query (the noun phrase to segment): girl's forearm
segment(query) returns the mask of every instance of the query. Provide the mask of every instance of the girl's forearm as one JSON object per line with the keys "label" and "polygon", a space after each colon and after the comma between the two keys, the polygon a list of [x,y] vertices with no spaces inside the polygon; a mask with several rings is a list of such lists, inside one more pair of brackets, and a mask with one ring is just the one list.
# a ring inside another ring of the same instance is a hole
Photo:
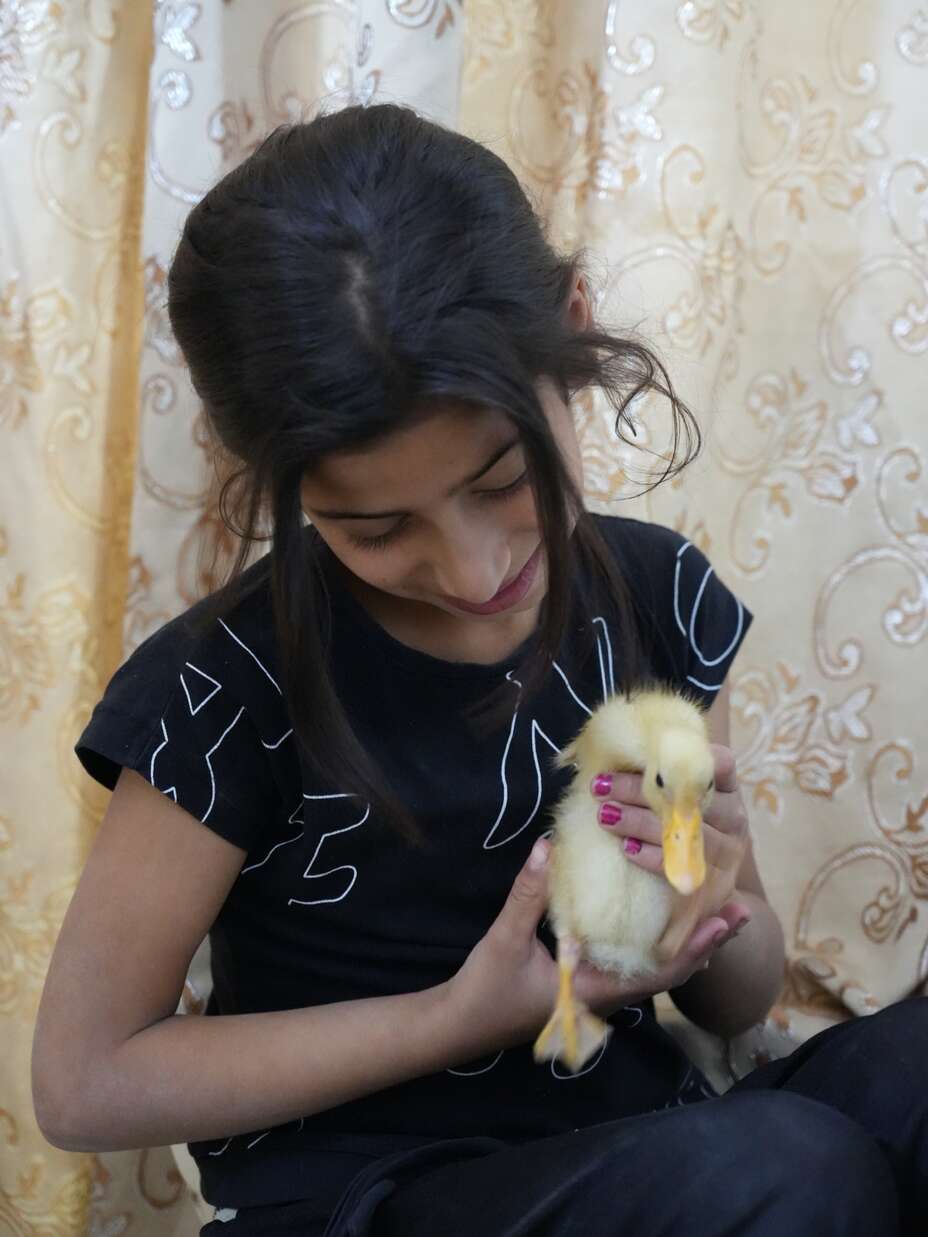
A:
{"label": "girl's forearm", "polygon": [[751,908],[752,918],[738,935],[716,952],[708,969],[696,972],[684,985],[672,991],[671,996],[678,1009],[690,1020],[711,1033],[730,1038],[763,1021],[780,992],[783,982],[785,959],[784,935],[779,920],[769,904],[755,894],[736,891],[731,897]]}
{"label": "girl's forearm", "polygon": [[417,992],[283,1011],[217,1016],[173,1015],[131,1037],[75,1083],[67,1119],[43,1131],[54,1145],[73,1151],[102,1152],[228,1137],[288,1122],[466,1060],[468,1049],[447,1009],[446,984]]}

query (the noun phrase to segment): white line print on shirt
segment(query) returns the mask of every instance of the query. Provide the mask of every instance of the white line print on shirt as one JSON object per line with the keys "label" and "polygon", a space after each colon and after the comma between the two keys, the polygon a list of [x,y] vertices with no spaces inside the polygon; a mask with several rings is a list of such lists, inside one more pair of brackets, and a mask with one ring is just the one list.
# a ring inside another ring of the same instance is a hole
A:
{"label": "white line print on shirt", "polygon": [[[561,749],[545,732],[533,716],[529,724],[529,737],[536,782],[536,795],[534,805],[524,821],[501,838],[493,840],[503,821],[509,802],[510,754],[515,740],[519,715],[519,699],[522,684],[512,677],[512,672],[507,672],[506,677],[519,691],[502,757],[500,771],[502,798],[498,814],[483,843],[483,849],[490,850],[510,842],[522,832],[535,817],[540,807],[543,791],[543,776],[538,751],[539,736],[556,755]],[[603,701],[614,691],[613,656],[608,628],[602,616],[596,616],[592,622],[602,628],[596,635]],[[555,661],[553,667],[573,700],[588,717],[592,711],[575,692],[565,672]]]}
{"label": "white line print on shirt", "polygon": [[262,746],[269,750],[273,750],[277,748],[293,733],[293,729],[291,727],[276,741],[269,743],[263,740],[262,741]]}
{"label": "white line print on shirt", "polygon": [[[288,903],[307,906],[341,901],[350,891],[357,879],[358,869],[352,864],[341,865],[324,872],[310,872],[326,839],[358,828],[368,820],[371,811],[370,804],[366,804],[364,812],[360,819],[344,827],[323,833],[303,874],[303,879],[319,879],[326,876],[330,876],[337,872],[351,872],[351,879],[343,892],[337,897],[322,898],[310,900],[289,899]],[[357,798],[354,793],[346,793],[311,795],[304,793],[303,799],[312,801]]]}
{"label": "white line print on shirt", "polygon": [[446,1072],[454,1075],[467,1077],[486,1073],[496,1065],[502,1057],[505,1050],[500,1050],[493,1060],[488,1065],[475,1069],[470,1070],[447,1068]]}
{"label": "white line print on shirt", "polygon": [[160,790],[165,794],[171,796],[176,804],[177,800],[176,785],[163,789],[155,785],[155,764],[157,757],[162,750],[167,745],[169,741],[164,719],[160,718],[160,723],[163,737],[163,741],[155,750],[152,755],[150,765],[149,780],[152,786]]}
{"label": "white line print on shirt", "polygon": [[[210,779],[211,793],[209,804],[203,816],[199,817],[201,823],[205,823],[215,805],[216,791],[215,775],[212,767],[211,758],[240,719],[245,710],[243,705],[238,711],[235,717],[222,733],[209,751],[205,753],[205,760]],[[157,787],[155,780],[155,762],[162,749],[167,746],[169,741],[164,718],[160,719],[163,741],[153,752],[150,764],[149,780],[152,786],[173,798],[177,803],[177,791],[174,785],[168,788]]]}
{"label": "white line print on shirt", "polygon": [[[357,880],[358,870],[353,864],[344,864],[322,872],[311,871],[327,838],[356,829],[366,822],[371,812],[370,804],[366,804],[362,817],[350,824],[339,829],[329,830],[322,834],[303,873],[303,879],[317,880],[341,872],[351,872],[351,878],[339,896],[307,900],[288,898],[288,905],[308,906],[339,902],[347,896]],[[288,823],[302,825],[301,832],[288,839],[275,844],[263,859],[242,869],[240,875],[247,874],[265,865],[277,849],[297,841],[305,834],[304,818],[297,814],[303,811],[305,804],[300,802],[289,818]],[[317,801],[358,798],[354,793],[338,793],[311,795],[304,792],[303,800]]]}
{"label": "white line print on shirt", "polygon": [[259,861],[242,868],[240,872],[241,877],[261,867],[268,862],[275,851],[281,847],[298,841],[303,836],[302,819],[297,820],[297,814],[303,810],[303,804],[301,800],[288,819],[289,824],[297,823],[301,825],[300,832],[289,838],[275,844],[263,859]]}
{"label": "white line print on shirt", "polygon": [[180,681],[187,699],[188,706],[192,717],[196,715],[222,688],[221,684],[211,676],[188,661],[185,665],[215,686],[194,708],[189,688],[183,673],[179,674]]}
{"label": "white line print on shirt", "polygon": [[[676,555],[673,604],[675,621],[679,630],[687,640],[689,646],[704,667],[711,668],[724,661],[737,644],[742,632],[744,613],[740,600],[735,598],[737,609],[737,619],[734,633],[727,647],[715,658],[707,660],[697,642],[695,631],[697,615],[710,577],[713,573],[713,569],[710,565],[704,573],[691,609],[688,630],[681,619],[680,604],[681,559],[686,550],[693,544],[686,540],[680,547]],[[720,690],[721,683],[711,684],[705,683],[691,675],[687,675],[687,680],[702,690],[716,692]]]}
{"label": "white line print on shirt", "polygon": [[209,772],[211,785],[211,796],[210,803],[205,815],[201,818],[201,822],[205,822],[211,812],[215,802],[216,786],[214,774],[211,762],[211,757],[237,723],[245,711],[244,706],[241,706],[233,720],[219,738],[212,748],[206,753],[205,758]]}
{"label": "white line print on shirt", "polygon": [[[228,626],[223,619],[219,619],[220,624],[230,636],[255,662],[280,695],[283,695],[281,688],[271,673],[250,647],[245,644]],[[290,727],[278,740],[271,742],[261,741],[264,748],[268,750],[276,750],[294,731]]]}
{"label": "white line print on shirt", "polygon": [[277,682],[265,666],[257,656],[228,626],[223,619],[219,619],[220,624],[234,641],[253,659],[280,695],[283,694],[280,687]]}

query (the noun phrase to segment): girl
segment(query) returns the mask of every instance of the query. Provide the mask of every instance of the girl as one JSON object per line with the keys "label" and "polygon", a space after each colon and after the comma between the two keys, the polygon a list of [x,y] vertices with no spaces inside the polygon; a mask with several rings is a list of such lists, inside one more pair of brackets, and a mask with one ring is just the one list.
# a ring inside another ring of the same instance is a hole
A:
{"label": "girl", "polygon": [[[783,937],[748,848],[735,898],[698,926],[680,953],[647,988],[582,967],[577,994],[615,1027],[607,1047],[577,1075],[532,1060],[532,1042],[549,1014],[557,980],[545,910],[545,811],[565,785],[550,759],[606,695],[654,678],[688,689],[708,707],[718,764],[707,830],[742,833],[748,825],[729,744],[726,676],[752,618],[688,541],[658,525],[585,513],[571,396],[599,386],[627,426],[629,400],[650,388],[670,398],[676,437],[668,476],[696,454],[699,432],[648,348],[596,326],[578,260],[556,255],[510,169],[483,147],[394,105],[350,109],[277,130],[189,213],[169,276],[170,319],[215,434],[240,465],[223,490],[223,511],[237,510],[243,542],[230,585],[154,633],[115,674],[76,747],[83,765],[114,793],[56,945],[35,1033],[34,1094],[40,1125],[55,1145],[88,1151],[188,1142],[216,1215],[203,1234],[369,1234],[373,1237],[661,1234],[892,1234],[928,1215],[924,1001],[832,1029],[718,1097],[655,1019],[652,995],[664,990],[699,1024],[729,1036],[764,1018],[782,979]],[[632,862],[660,868],[659,832],[635,778],[602,771],[589,790]],[[192,954],[209,932],[214,986],[205,1017],[174,1017]],[[244,567],[266,520],[271,551]]]}

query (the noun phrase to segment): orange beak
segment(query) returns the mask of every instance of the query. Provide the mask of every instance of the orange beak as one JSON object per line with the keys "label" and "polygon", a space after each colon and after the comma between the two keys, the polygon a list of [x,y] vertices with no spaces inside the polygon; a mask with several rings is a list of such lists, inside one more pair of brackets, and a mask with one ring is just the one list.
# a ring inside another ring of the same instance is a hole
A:
{"label": "orange beak", "polygon": [[697,808],[687,812],[674,805],[669,817],[663,821],[663,858],[665,875],[672,886],[680,893],[686,895],[691,894],[702,885],[706,877],[706,869],[701,816]]}

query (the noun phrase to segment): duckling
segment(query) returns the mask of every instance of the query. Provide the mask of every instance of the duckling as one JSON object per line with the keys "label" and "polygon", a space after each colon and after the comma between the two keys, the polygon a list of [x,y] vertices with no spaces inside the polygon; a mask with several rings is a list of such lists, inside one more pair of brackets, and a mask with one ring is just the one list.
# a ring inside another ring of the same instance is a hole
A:
{"label": "duckling", "polygon": [[[558,943],[559,991],[553,1015],[534,1043],[536,1061],[560,1058],[575,1073],[609,1036],[611,1027],[589,1011],[572,993],[572,975],[582,956],[599,968],[626,977],[649,977],[680,950],[711,898],[715,911],[734,888],[735,872],[713,872],[708,886],[701,818],[714,792],[714,762],[704,713],[697,703],[662,685],[610,698],[596,710],[573,741],[555,758],[558,767],[576,766],[577,774],[553,812],[554,826],[549,868],[549,918]],[[642,794],[663,825],[663,874],[655,874],[629,861],[619,840],[598,824],[598,806],[588,790],[592,778],[605,770],[642,772]]]}

